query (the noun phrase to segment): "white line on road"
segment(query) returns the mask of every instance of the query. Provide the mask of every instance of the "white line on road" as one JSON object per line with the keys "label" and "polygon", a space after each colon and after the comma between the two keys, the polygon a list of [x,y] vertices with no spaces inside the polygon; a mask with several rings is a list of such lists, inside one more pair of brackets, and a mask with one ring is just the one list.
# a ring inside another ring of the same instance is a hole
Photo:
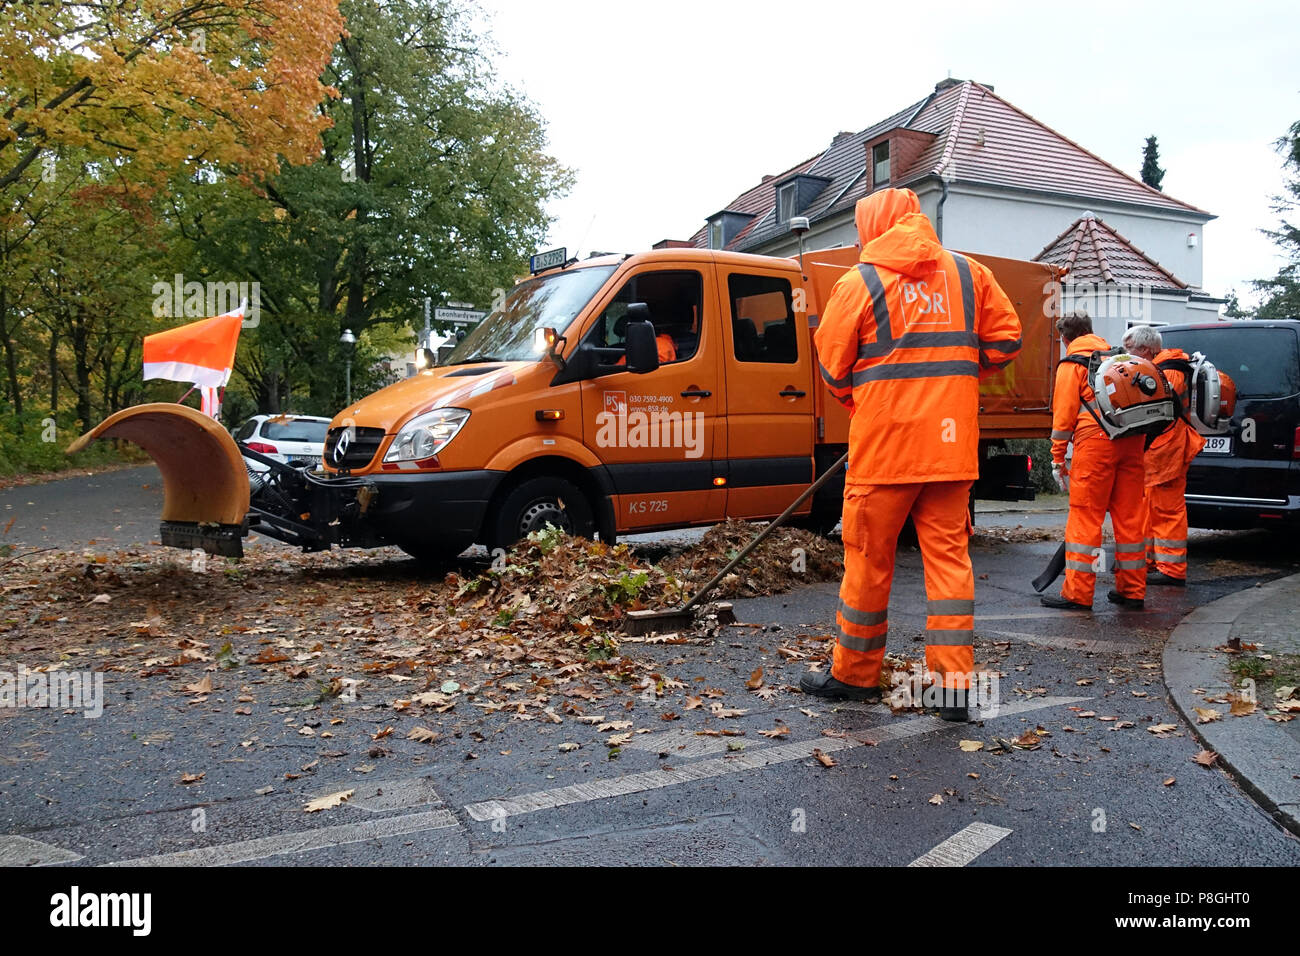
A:
{"label": "white line on road", "polygon": [[908,867],[964,867],[1014,831],[979,821],[969,825],[912,862]]}
{"label": "white line on road", "polygon": [[41,866],[73,862],[82,859],[82,855],[56,846],[16,835],[0,836],[0,867],[36,865]]}
{"label": "white line on road", "polygon": [[217,866],[248,862],[276,855],[296,853],[436,829],[455,827],[458,822],[448,809],[439,810],[287,833],[210,847],[200,848],[110,863],[106,866]]}
{"label": "white line on road", "polygon": [[[490,800],[467,805],[465,809],[474,820],[482,822],[569,805],[647,791],[811,757],[814,750],[830,753],[954,727],[936,717],[919,716],[856,733],[846,738],[820,737],[687,764],[673,770],[653,770],[526,794],[508,799]],[[1085,697],[1045,697],[998,706],[996,716],[1001,717],[1090,699]],[[995,715],[985,710],[978,719],[992,719]]]}
{"label": "white line on road", "polygon": [[987,639],[991,637],[1012,638],[1031,645],[1060,649],[1089,652],[1131,654],[1146,651],[1146,647],[1141,644],[1097,639],[1056,637],[1023,632],[992,630],[981,630],[980,637]]}

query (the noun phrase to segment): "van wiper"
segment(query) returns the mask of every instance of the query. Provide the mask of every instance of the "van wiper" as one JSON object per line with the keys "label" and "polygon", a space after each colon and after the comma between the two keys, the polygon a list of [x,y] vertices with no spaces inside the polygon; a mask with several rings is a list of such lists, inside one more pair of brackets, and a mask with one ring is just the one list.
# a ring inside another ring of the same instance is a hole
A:
{"label": "van wiper", "polygon": [[482,364],[487,363],[504,362],[505,360],[497,357],[483,356],[458,361],[454,364],[459,365]]}

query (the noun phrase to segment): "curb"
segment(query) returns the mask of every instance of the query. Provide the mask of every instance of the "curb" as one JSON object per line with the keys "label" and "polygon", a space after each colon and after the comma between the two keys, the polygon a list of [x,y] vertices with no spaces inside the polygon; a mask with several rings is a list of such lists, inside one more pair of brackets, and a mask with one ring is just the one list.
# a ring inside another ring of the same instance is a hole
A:
{"label": "curb", "polygon": [[1300,837],[1300,782],[1292,777],[1300,771],[1300,744],[1284,733],[1268,736],[1261,748],[1262,736],[1251,718],[1230,718],[1198,725],[1194,708],[1204,703],[1192,690],[1199,687],[1207,692],[1234,690],[1225,676],[1225,655],[1213,651],[1228,640],[1234,622],[1249,615],[1257,603],[1293,591],[1300,610],[1300,574],[1237,592],[1203,606],[1186,615],[1170,635],[1163,652],[1162,673],[1173,704],[1204,747],[1219,754],[1219,762],[1256,801],[1283,826]]}

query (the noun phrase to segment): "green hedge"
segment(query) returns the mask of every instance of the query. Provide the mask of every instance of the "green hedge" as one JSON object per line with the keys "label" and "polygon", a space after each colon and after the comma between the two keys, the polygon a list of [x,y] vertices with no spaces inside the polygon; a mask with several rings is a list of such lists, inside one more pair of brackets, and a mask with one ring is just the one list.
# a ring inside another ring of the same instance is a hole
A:
{"label": "green hedge", "polygon": [[133,446],[113,441],[96,442],[74,456],[65,455],[65,449],[81,431],[71,416],[59,416],[56,421],[48,415],[26,412],[20,416],[10,412],[0,416],[0,477],[39,473],[52,473],[69,469],[91,467],[106,464],[145,460],[146,456]]}

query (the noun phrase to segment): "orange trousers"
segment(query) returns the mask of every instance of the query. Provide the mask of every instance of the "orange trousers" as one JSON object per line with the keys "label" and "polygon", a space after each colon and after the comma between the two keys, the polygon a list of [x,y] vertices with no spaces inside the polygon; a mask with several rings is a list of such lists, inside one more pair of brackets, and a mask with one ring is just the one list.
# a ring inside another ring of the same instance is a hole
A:
{"label": "orange trousers", "polygon": [[1188,522],[1185,497],[1186,474],[1174,480],[1151,486],[1146,489],[1146,558],[1148,569],[1155,569],[1170,577],[1185,581],[1187,573],[1187,546]]}
{"label": "orange trousers", "polygon": [[1066,528],[1066,568],[1062,597],[1074,603],[1092,606],[1097,572],[1103,566],[1102,529],[1106,514],[1110,512],[1115,539],[1115,567],[1116,589],[1125,597],[1144,599],[1146,587],[1146,514],[1144,490],[1144,438],[1139,435],[1113,441],[1099,435],[1076,443],[1070,472],[1069,511]]}
{"label": "orange trousers", "polygon": [[968,688],[974,668],[973,645],[974,581],[968,548],[971,528],[967,514],[971,480],[914,484],[855,486],[847,487],[843,513],[845,564],[837,621],[839,632],[830,673],[839,681],[861,687],[879,685],[888,628],[888,609],[898,535],[909,515],[913,518],[923,558],[927,599],[926,661],[928,670],[939,675],[944,688]]}

